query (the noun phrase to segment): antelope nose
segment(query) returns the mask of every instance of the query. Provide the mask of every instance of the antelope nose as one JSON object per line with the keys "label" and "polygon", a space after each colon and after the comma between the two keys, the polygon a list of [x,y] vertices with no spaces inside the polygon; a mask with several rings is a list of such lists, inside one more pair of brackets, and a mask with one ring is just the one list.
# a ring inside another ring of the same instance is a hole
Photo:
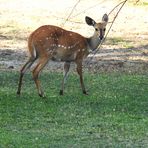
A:
{"label": "antelope nose", "polygon": [[103,38],[103,36],[100,36],[100,40],[104,39]]}

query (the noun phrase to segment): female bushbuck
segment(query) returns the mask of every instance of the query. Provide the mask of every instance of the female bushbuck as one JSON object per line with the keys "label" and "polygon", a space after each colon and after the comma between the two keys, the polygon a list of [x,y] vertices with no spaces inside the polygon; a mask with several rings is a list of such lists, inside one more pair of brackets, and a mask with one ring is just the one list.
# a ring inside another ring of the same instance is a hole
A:
{"label": "female bushbuck", "polygon": [[106,26],[108,21],[108,15],[104,14],[101,22],[97,23],[91,18],[86,16],[85,20],[87,24],[94,27],[95,29],[93,37],[87,38],[77,33],[70,31],[65,30],[59,27],[50,25],[45,25],[40,27],[31,34],[28,41],[28,45],[30,56],[29,60],[26,63],[22,68],[20,72],[20,75],[18,87],[17,94],[20,94],[21,91],[22,81],[24,74],[38,58],[38,63],[34,69],[33,72],[33,78],[35,82],[38,92],[39,96],[43,97],[45,95],[44,94],[41,88],[39,79],[38,78],[41,71],[47,63],[50,60],[61,61],[65,62],[64,65],[64,76],[62,82],[60,93],[60,95],[63,95],[64,85],[70,66],[70,62],[75,62],[77,66],[77,71],[80,77],[80,82],[82,90],[84,94],[87,94],[83,81],[82,70],[82,62],[84,58],[88,56],[89,52],[95,50],[99,45],[104,37],[105,31]]}

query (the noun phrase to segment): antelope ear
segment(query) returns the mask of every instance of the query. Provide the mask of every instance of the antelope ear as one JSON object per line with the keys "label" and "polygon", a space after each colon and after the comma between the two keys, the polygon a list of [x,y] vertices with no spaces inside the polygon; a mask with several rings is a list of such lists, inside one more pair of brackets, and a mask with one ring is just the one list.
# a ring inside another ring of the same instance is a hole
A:
{"label": "antelope ear", "polygon": [[102,21],[105,21],[107,23],[109,19],[107,14],[104,14],[102,18]]}
{"label": "antelope ear", "polygon": [[96,23],[93,19],[87,16],[85,18],[86,23],[91,26],[94,26]]}

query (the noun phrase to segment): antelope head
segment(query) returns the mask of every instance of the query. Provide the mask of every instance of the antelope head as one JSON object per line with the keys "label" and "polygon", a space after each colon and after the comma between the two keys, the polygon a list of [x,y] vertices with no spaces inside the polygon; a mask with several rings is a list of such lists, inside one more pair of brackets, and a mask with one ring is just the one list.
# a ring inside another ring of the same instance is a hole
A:
{"label": "antelope head", "polygon": [[97,23],[91,18],[87,16],[86,16],[85,20],[86,22],[89,26],[93,26],[95,30],[94,33],[94,35],[92,37],[88,38],[88,44],[91,50],[95,50],[97,48],[101,41],[104,37],[106,29],[106,26],[108,22],[108,15],[106,14],[104,14],[102,18],[102,21],[98,23]]}

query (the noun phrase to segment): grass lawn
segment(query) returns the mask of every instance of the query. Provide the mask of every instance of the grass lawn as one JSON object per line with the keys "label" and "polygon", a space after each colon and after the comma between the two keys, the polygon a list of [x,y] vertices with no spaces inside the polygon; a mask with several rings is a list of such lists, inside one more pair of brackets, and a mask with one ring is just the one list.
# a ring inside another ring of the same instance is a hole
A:
{"label": "grass lawn", "polygon": [[78,76],[74,74],[70,74],[67,83],[64,96],[58,96],[62,74],[58,73],[53,73],[43,72],[41,76],[42,84],[47,97],[46,100],[38,97],[34,82],[32,80],[30,73],[26,74],[24,78],[21,96],[17,96],[16,93],[18,78],[18,72],[0,72],[0,148],[38,148],[85,148],[102,148],[106,147],[111,148],[144,148],[148,147],[148,75],[114,74],[89,74],[85,73],[85,83],[90,95],[86,96],[81,93]]}

